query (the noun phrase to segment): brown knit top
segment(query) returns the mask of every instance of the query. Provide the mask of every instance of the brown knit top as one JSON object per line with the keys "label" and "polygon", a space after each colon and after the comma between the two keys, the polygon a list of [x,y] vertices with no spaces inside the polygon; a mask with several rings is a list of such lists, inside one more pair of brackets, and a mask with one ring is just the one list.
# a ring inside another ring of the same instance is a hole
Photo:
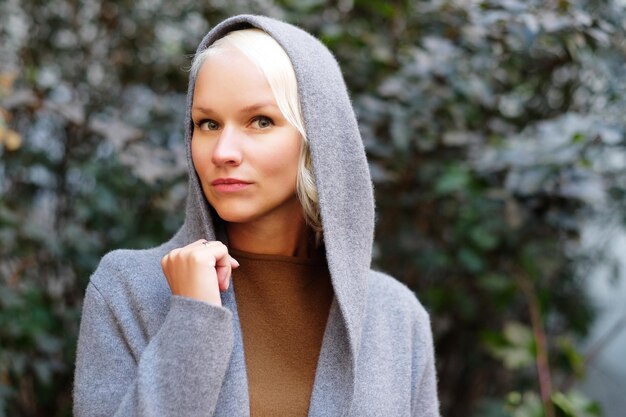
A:
{"label": "brown knit top", "polygon": [[244,351],[247,370],[251,417],[276,416],[307,416],[317,363],[330,307],[333,297],[333,290],[325,258],[309,259],[276,255],[265,255],[239,251],[230,248],[229,252],[241,265],[234,271],[232,279],[242,331]]}

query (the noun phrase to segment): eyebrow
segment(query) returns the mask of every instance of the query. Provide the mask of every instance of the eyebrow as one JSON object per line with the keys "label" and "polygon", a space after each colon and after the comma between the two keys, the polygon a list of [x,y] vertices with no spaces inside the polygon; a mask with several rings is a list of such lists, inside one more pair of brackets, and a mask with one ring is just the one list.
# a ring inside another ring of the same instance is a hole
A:
{"label": "eyebrow", "polygon": [[[242,113],[252,112],[266,107],[278,107],[274,103],[270,102],[263,102],[247,106],[241,109]],[[192,111],[201,113],[205,114],[209,114],[216,113],[213,109],[207,107],[197,106],[192,107]]]}

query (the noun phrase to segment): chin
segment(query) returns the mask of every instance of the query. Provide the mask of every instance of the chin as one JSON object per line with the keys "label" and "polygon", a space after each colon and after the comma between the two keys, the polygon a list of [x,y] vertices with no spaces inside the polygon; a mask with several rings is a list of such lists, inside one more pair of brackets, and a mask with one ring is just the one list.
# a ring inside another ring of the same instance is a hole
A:
{"label": "chin", "polygon": [[226,222],[233,223],[246,223],[254,220],[258,217],[258,213],[253,212],[249,210],[239,209],[234,208],[231,204],[231,207],[219,207],[213,206],[216,212],[221,219]]}
{"label": "chin", "polygon": [[216,212],[223,221],[230,223],[237,223],[242,224],[254,222],[262,220],[273,221],[280,219],[286,221],[292,220],[294,216],[298,217],[302,215],[302,209],[300,205],[294,208],[282,205],[270,206],[272,207],[243,204],[232,204],[223,204],[213,205]]}

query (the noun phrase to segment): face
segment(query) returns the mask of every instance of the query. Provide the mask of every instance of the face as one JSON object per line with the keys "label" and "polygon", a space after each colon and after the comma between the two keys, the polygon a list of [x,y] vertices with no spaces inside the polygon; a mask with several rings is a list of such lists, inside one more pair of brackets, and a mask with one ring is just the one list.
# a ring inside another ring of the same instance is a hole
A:
{"label": "face", "polygon": [[205,197],[224,221],[236,223],[246,223],[298,218],[302,216],[302,209],[296,195],[296,179],[302,138],[298,131],[283,116],[276,102],[270,86],[263,73],[241,53],[236,51],[221,51],[206,59],[199,72],[195,84],[192,111],[194,127],[191,146],[193,163],[200,179]]}

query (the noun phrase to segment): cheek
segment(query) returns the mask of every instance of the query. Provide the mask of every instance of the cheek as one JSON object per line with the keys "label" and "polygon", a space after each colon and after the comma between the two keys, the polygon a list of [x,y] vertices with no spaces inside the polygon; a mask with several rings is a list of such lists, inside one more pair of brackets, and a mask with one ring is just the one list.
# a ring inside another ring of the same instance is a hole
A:
{"label": "cheek", "polygon": [[199,173],[203,172],[206,169],[208,161],[210,160],[209,153],[207,149],[199,144],[199,141],[192,138],[191,147],[191,152],[192,160],[195,170]]}
{"label": "cheek", "polygon": [[256,154],[258,163],[257,166],[261,168],[264,176],[273,178],[285,184],[295,185],[299,163],[300,151],[300,147],[299,142],[294,141],[282,142],[282,146],[277,146],[270,150],[266,149],[262,151],[259,150]]}

